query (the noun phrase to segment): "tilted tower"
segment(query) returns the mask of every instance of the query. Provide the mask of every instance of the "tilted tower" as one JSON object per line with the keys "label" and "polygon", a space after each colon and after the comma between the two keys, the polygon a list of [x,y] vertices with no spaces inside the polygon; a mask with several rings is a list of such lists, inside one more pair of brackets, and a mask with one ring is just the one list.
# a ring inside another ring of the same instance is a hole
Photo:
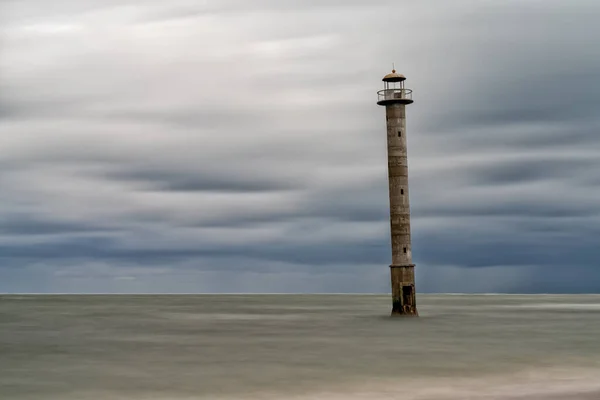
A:
{"label": "tilted tower", "polygon": [[417,316],[414,265],[412,261],[411,248],[410,215],[408,181],[407,146],[406,116],[405,111],[406,105],[413,103],[412,96],[412,90],[405,88],[404,83],[406,78],[392,69],[392,73],[388,74],[383,78],[384,86],[383,90],[378,91],[378,105],[385,106],[386,110],[389,195],[392,257],[391,272],[392,302],[392,316],[400,315]]}

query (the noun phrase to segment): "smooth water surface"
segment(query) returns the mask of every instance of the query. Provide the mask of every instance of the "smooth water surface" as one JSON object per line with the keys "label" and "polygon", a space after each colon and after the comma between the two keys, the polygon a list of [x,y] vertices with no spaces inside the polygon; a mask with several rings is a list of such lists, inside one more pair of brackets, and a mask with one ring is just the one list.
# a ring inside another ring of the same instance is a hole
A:
{"label": "smooth water surface", "polygon": [[600,399],[600,296],[426,295],[418,296],[420,318],[389,318],[389,296],[361,295],[34,295],[0,295],[0,399],[20,399],[253,399],[258,398],[281,399],[520,399]]}

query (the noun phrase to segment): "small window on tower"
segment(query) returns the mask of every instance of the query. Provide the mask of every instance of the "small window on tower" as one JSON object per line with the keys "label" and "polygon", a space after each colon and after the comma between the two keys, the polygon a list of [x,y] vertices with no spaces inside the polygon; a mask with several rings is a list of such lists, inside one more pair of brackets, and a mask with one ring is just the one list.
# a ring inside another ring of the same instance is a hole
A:
{"label": "small window on tower", "polygon": [[401,195],[405,194],[404,193],[404,189],[401,189]]}
{"label": "small window on tower", "polygon": [[407,253],[407,249],[405,246],[403,249],[404,254],[405,253]]}
{"label": "small window on tower", "polygon": [[398,137],[401,137],[402,136],[402,132],[400,129],[398,132]]}

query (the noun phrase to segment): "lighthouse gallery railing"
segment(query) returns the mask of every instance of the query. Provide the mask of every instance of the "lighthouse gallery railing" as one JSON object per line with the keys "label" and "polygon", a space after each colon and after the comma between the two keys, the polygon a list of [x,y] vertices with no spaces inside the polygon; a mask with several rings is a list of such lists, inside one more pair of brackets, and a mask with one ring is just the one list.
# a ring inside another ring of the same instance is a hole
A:
{"label": "lighthouse gallery railing", "polygon": [[408,99],[412,100],[412,89],[402,89],[396,88],[394,89],[387,89],[381,90],[377,92],[378,96],[378,101],[388,100],[401,99]]}

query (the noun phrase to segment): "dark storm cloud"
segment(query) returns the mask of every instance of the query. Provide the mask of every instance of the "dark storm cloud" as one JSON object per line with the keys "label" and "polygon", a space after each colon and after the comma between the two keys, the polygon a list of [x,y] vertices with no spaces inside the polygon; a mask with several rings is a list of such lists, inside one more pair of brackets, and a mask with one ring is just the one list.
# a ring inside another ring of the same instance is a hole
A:
{"label": "dark storm cloud", "polygon": [[[553,236],[540,234],[537,240],[524,240],[520,237],[524,235],[515,230],[515,240],[498,235],[492,235],[482,238],[465,237],[460,235],[451,241],[447,238],[428,236],[424,240],[416,236],[413,251],[420,251],[424,253],[420,260],[427,265],[433,265],[448,264],[448,260],[466,268],[473,268],[492,267],[498,265],[538,265],[546,268],[550,271],[557,267],[586,269],[598,276],[597,265],[598,260],[597,249],[597,242],[586,241],[582,242],[572,239],[566,239],[558,235]],[[436,252],[426,251],[431,245],[435,246]],[[427,243],[426,247],[420,243]]]}
{"label": "dark storm cloud", "polygon": [[[60,240],[49,240],[41,245],[20,245],[0,246],[3,260],[33,259],[54,260],[79,260],[96,259],[139,262],[147,266],[183,261],[202,257],[217,260],[221,258],[240,257],[241,260],[260,260],[264,262],[275,261],[303,265],[304,270],[319,270],[322,265],[335,264],[342,260],[345,265],[363,265],[373,263],[386,263],[386,250],[381,243],[361,243],[361,247],[344,244],[285,245],[281,246],[274,245],[254,246],[224,246],[209,248],[169,249],[163,248],[127,249],[122,247],[113,239],[96,235],[95,237]],[[245,270],[244,262],[219,267],[220,271]],[[210,263],[201,269],[212,270]]]}
{"label": "dark storm cloud", "polygon": [[[10,16],[1,27],[0,90],[0,291],[208,291],[388,291],[389,235],[383,110],[374,104],[375,93],[392,62],[406,75],[417,100],[408,110],[413,249],[421,289],[441,291],[579,291],[600,290],[598,244],[600,220],[599,88],[600,53],[591,41],[600,32],[596,22],[600,9],[593,1],[531,3],[520,1],[493,2],[323,1],[192,1],[11,1],[5,9]],[[576,271],[582,282],[567,283],[561,265]]]}
{"label": "dark storm cloud", "polygon": [[[562,72],[554,66],[547,66],[542,76],[524,77],[519,80],[512,79],[508,82],[495,81],[486,84],[475,93],[477,101],[474,106],[447,122],[455,129],[463,128],[488,128],[496,126],[509,127],[513,128],[522,124],[535,123],[545,124],[550,127],[554,124],[565,126],[572,124],[581,127],[582,122],[597,122],[596,112],[600,97],[595,85],[589,83],[600,80],[600,60],[594,60],[592,70]],[[569,130],[564,135],[569,137]]]}
{"label": "dark storm cloud", "polygon": [[208,174],[202,171],[176,172],[145,170],[147,171],[120,171],[113,174],[109,173],[108,178],[139,183],[142,183],[146,190],[152,190],[193,192],[198,191],[242,193],[278,191],[301,189],[301,183],[287,180],[278,182],[265,180],[258,176],[238,175],[229,176],[219,175],[214,173]]}
{"label": "dark storm cloud", "polygon": [[25,214],[26,215],[16,215],[4,216],[0,221],[0,234],[5,235],[51,235],[62,234],[85,233],[91,233],[105,231],[109,229],[90,224],[72,223],[64,221],[57,221],[37,219]]}
{"label": "dark storm cloud", "polygon": [[599,163],[592,161],[586,161],[574,159],[570,160],[543,159],[541,160],[517,160],[507,161],[493,165],[484,166],[476,170],[473,169],[468,172],[470,176],[466,178],[475,184],[480,185],[499,185],[513,183],[520,183],[543,180],[564,179],[572,178],[594,169]]}
{"label": "dark storm cloud", "polygon": [[578,205],[562,204],[544,204],[542,197],[538,200],[542,203],[534,207],[530,204],[534,201],[513,200],[509,198],[499,198],[496,202],[492,202],[485,204],[473,204],[473,202],[465,204],[458,204],[451,207],[445,205],[440,201],[439,206],[433,206],[426,208],[421,207],[418,212],[414,213],[416,217],[453,217],[457,218],[464,217],[493,217],[497,216],[512,217],[536,217],[549,218],[578,217],[595,216],[600,214],[600,207],[593,209],[580,209]]}

